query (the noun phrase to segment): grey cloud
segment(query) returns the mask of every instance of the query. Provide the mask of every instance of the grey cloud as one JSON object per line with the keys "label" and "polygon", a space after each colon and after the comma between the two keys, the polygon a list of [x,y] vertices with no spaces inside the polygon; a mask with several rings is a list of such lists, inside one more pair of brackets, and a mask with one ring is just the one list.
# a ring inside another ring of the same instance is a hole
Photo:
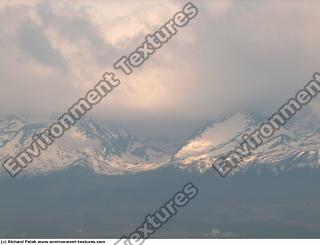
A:
{"label": "grey cloud", "polygon": [[63,69],[66,69],[66,63],[62,55],[59,50],[53,47],[50,41],[46,35],[41,28],[31,21],[26,19],[20,26],[17,31],[17,44],[20,49],[26,54],[31,57],[35,60],[43,64]]}
{"label": "grey cloud", "polygon": [[39,2],[36,7],[37,12],[43,24],[46,28],[51,27],[57,30],[63,37],[68,39],[74,42],[77,42],[85,40],[90,44],[91,48],[91,55],[99,65],[112,65],[112,62],[116,59],[117,55],[113,47],[108,43],[104,39],[98,27],[92,23],[89,16],[85,12],[85,6],[80,10],[76,10],[69,7],[65,12],[55,10],[54,5],[49,1],[45,2]]}

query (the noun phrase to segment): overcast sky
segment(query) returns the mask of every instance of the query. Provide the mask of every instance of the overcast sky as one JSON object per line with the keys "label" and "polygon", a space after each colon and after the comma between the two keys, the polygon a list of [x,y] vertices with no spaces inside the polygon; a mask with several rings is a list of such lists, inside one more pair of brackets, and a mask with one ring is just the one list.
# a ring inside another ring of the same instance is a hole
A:
{"label": "overcast sky", "polygon": [[[320,35],[319,31],[320,15],[320,1],[270,0],[233,1],[229,0],[203,1],[192,1],[199,9],[199,14],[172,39],[158,51],[130,76],[125,76],[112,68],[112,64],[123,55],[127,55],[142,43],[146,34],[153,33],[179,10],[187,1],[146,0],[142,1],[121,0],[97,1],[43,1],[1,0],[0,5],[0,104],[2,113],[25,113],[50,114],[63,112],[88,90],[98,82],[105,71],[113,71],[123,83],[98,105],[91,114],[101,117],[127,121],[141,119],[146,120],[165,121],[169,118],[176,120],[216,119],[234,110],[248,110],[267,113],[271,113],[308,82],[315,71],[320,71]],[[318,101],[313,101],[313,107],[318,108]]]}

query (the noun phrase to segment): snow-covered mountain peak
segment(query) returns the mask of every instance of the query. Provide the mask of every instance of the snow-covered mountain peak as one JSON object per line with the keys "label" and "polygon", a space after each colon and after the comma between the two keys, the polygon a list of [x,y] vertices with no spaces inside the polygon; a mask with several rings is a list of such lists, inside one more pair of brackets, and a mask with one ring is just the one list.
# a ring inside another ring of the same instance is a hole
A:
{"label": "snow-covered mountain peak", "polygon": [[[242,141],[242,135],[246,133],[250,133],[259,127],[261,123],[265,122],[265,118],[257,114],[249,113],[237,113],[232,116],[217,123],[214,123],[186,142],[184,146],[176,153],[172,159],[179,167],[189,169],[195,169],[201,172],[205,171],[211,167],[213,161],[219,157],[224,156],[235,149]],[[319,160],[317,157],[319,156],[318,152],[320,145],[320,141],[319,124],[316,123],[313,116],[309,114],[308,127],[304,126],[303,121],[293,119],[290,124],[286,125],[264,144],[254,151],[252,157],[245,159],[242,163],[244,168],[253,164],[260,165],[269,165],[276,166],[283,169],[290,165],[297,167],[309,165],[312,166],[318,166]]]}
{"label": "snow-covered mountain peak", "polygon": [[184,146],[176,153],[173,159],[175,161],[198,155],[204,154],[217,148],[222,147],[225,143],[230,141],[238,137],[242,133],[249,130],[258,124],[258,122],[256,119],[256,115],[252,114],[244,113],[237,113],[232,116],[222,121],[218,122],[214,122],[207,126],[194,137],[188,140]]}
{"label": "snow-covered mountain peak", "polygon": [[[147,147],[139,141],[135,137],[125,130],[111,125],[101,125],[88,118],[84,118],[71,128],[60,138],[55,140],[53,144],[46,150],[25,169],[24,173],[34,174],[66,169],[75,164],[84,164],[99,174],[121,174],[132,173],[151,170],[159,167],[168,162],[170,156],[157,149]],[[33,134],[42,132],[49,127],[49,123],[35,124],[23,124],[19,127],[15,127],[10,136],[7,132],[11,129],[11,123],[3,123],[1,130],[4,132],[1,136],[7,139],[0,148],[0,160],[4,160],[10,156],[14,156],[24,149],[32,140]]]}

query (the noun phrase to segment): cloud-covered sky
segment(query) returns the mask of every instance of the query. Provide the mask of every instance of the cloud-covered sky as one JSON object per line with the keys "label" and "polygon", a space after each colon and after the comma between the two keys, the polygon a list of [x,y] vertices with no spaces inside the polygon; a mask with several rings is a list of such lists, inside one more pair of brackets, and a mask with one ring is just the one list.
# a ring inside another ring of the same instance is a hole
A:
{"label": "cloud-covered sky", "polygon": [[[320,50],[319,16],[320,2],[316,0],[245,0],[241,1],[225,0],[192,1],[199,9],[199,14],[172,39],[158,51],[130,76],[123,75],[118,71],[114,72],[121,78],[122,84],[91,113],[102,117],[128,119],[139,118],[153,118],[157,120],[172,118],[184,120],[218,118],[233,110],[251,110],[269,113],[273,111],[307,83],[313,73],[320,70]],[[0,4],[0,101],[2,113],[38,113],[50,114],[63,112],[88,90],[98,82],[105,71],[114,71],[112,64],[123,55],[127,55],[142,43],[147,34],[152,33],[180,10],[186,1],[141,0],[133,1],[129,0],[89,1],[80,0],[70,1],[56,1],[2,0]],[[312,105],[318,109],[316,100]]]}

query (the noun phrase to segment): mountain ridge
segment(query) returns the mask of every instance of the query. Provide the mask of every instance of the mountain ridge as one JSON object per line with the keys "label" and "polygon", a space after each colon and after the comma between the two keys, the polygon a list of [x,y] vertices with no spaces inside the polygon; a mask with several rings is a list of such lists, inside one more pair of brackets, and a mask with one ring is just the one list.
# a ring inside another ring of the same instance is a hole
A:
{"label": "mountain ridge", "polygon": [[[38,159],[28,165],[24,172],[28,174],[38,174],[67,169],[72,166],[82,164],[86,165],[97,174],[115,175],[134,174],[139,172],[150,171],[170,165],[189,171],[204,173],[210,168],[214,160],[226,154],[235,148],[241,141],[241,136],[256,129],[265,119],[262,115],[255,113],[236,113],[219,121],[209,121],[189,137],[185,141],[173,154],[168,154],[164,151],[150,146],[133,135],[127,130],[110,123],[104,124],[98,123],[90,118],[83,118],[60,139],[56,140]],[[314,117],[309,110],[302,120],[294,120],[281,129],[267,142],[256,150],[251,157],[244,160],[242,166],[237,170],[245,170],[250,166],[258,167],[265,166],[281,170],[303,167],[320,167],[320,131]],[[9,116],[0,116],[0,158],[3,162],[7,157],[17,154],[29,143],[34,133],[38,133],[48,127],[49,123],[30,123],[14,114]]]}

